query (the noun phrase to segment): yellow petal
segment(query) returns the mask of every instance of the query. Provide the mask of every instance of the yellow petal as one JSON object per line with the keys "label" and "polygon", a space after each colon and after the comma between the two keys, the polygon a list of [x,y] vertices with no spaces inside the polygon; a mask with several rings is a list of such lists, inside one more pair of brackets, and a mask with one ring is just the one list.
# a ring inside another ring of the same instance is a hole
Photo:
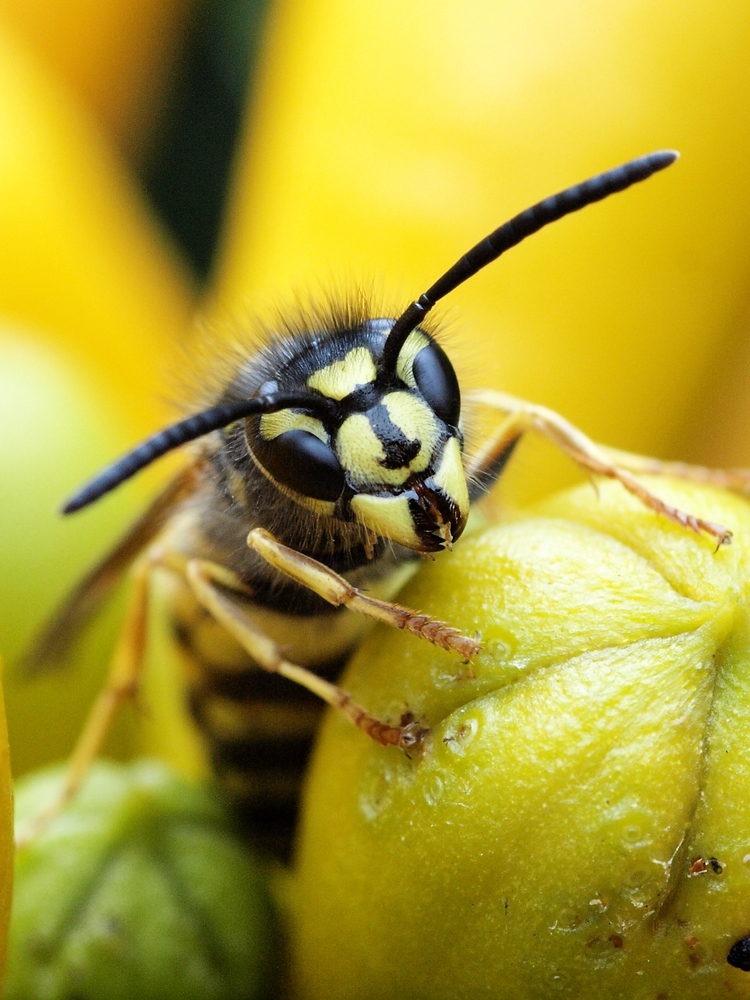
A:
{"label": "yellow petal", "polygon": [[65,79],[123,151],[137,158],[150,138],[156,115],[162,108],[193,7],[193,0],[111,0],[103,4],[92,0],[3,0],[0,11],[5,21],[23,37],[44,63]]}
{"label": "yellow petal", "polygon": [[2,687],[0,684],[0,989],[2,984],[6,966],[8,929],[12,897],[14,852],[13,827],[13,794],[11,781],[9,751]]}
{"label": "yellow petal", "polygon": [[104,383],[132,416],[134,436],[150,430],[163,416],[164,369],[170,348],[187,327],[192,311],[192,298],[184,272],[147,211],[136,188],[71,95],[5,32],[0,31],[0,256],[0,316],[38,334],[40,338],[62,345]]}
{"label": "yellow petal", "polygon": [[[0,565],[3,606],[0,646],[12,661],[7,690],[16,772],[68,755],[101,680],[113,630],[102,630],[76,650],[77,672],[59,671],[34,684],[20,677],[16,663],[51,610],[88,567],[102,555],[136,513],[138,486],[72,521],[61,521],[57,512],[67,493],[172,415],[163,402],[171,352],[189,326],[193,299],[182,269],[124,171],[68,91],[54,80],[14,41],[0,31],[0,229],[0,356],[2,360],[0,438],[4,473],[1,505],[4,540]],[[162,727],[161,705],[167,698],[153,701],[153,725],[173,753],[174,713],[169,707]],[[148,723],[139,732],[151,738]],[[111,747],[123,748],[122,735]]]}

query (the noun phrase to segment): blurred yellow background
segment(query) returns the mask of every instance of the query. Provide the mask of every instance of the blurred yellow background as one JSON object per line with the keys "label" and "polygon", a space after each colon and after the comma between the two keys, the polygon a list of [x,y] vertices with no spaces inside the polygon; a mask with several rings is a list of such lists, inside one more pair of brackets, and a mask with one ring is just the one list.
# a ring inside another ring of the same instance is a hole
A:
{"label": "blurred yellow background", "polygon": [[[717,464],[750,464],[746,384],[750,378],[747,338],[750,187],[747,183],[750,7],[706,0],[529,2],[388,0],[270,0],[259,48],[212,278],[201,290],[198,326],[243,324],[247,316],[307,296],[364,285],[398,312],[473,244],[506,219],[542,197],[632,157],[663,147],[678,148],[683,158],[662,175],[548,228],[457,290],[440,307],[450,333],[446,344],[471,385],[495,386],[558,409],[592,436],[623,448]],[[193,355],[197,293],[190,267],[133,174],[172,108],[169,101],[199,1],[104,5],[93,14],[83,0],[73,7],[3,0],[0,16],[0,378],[5,386],[0,439],[4,536],[0,574],[0,645],[10,656],[7,696],[12,750],[18,771],[66,753],[105,661],[111,629],[89,643],[78,680],[66,671],[29,687],[13,672],[19,653],[59,597],[141,506],[159,472],[67,523],[56,518],[54,507],[79,481],[168,418],[172,381]],[[522,450],[498,492],[512,501],[534,497],[575,475],[558,456],[539,445]],[[182,758],[156,705],[121,740],[121,752],[136,743]],[[250,4],[223,5],[228,35]]]}
{"label": "blurred yellow background", "polygon": [[442,308],[477,380],[557,408],[593,435],[626,448],[724,461],[741,458],[689,441],[694,414],[727,365],[745,326],[750,203],[745,167],[750,141],[745,55],[750,37],[750,13],[737,5],[675,0],[652,2],[499,3],[489,0],[445,4],[286,0],[279,4],[257,99],[252,105],[220,272],[219,297],[238,311],[257,293],[266,295],[346,278],[375,281],[391,303],[406,304],[479,238],[519,210],[574,182],[655,148],[677,148],[683,159],[666,173],[540,233],[455,292]]}

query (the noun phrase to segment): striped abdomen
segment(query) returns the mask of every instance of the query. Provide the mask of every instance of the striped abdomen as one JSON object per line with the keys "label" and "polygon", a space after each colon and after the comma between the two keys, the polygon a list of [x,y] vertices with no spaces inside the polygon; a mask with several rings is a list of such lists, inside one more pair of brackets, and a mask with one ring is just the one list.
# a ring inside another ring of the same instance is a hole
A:
{"label": "striped abdomen", "polygon": [[[236,808],[246,828],[262,846],[281,857],[288,857],[296,820],[301,785],[323,705],[316,696],[284,678],[261,670],[241,647],[195,600],[182,584],[178,600],[172,602],[172,627],[186,670],[190,711],[205,738],[210,760],[220,786]],[[314,669],[322,676],[332,679],[340,672],[341,658]],[[304,631],[311,619],[288,617],[290,633]],[[335,613],[328,618],[341,618]]]}

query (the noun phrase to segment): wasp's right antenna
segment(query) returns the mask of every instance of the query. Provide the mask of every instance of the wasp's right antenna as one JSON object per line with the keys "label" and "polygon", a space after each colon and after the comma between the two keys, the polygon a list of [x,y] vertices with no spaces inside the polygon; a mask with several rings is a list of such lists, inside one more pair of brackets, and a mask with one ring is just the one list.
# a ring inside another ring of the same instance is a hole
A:
{"label": "wasp's right antenna", "polygon": [[522,212],[501,226],[470,250],[444,274],[397,319],[390,331],[381,356],[381,369],[391,374],[395,369],[399,353],[409,335],[438,301],[506,251],[550,223],[586,206],[623,190],[672,164],[680,156],[676,151],[662,150],[635,159],[549,197]]}

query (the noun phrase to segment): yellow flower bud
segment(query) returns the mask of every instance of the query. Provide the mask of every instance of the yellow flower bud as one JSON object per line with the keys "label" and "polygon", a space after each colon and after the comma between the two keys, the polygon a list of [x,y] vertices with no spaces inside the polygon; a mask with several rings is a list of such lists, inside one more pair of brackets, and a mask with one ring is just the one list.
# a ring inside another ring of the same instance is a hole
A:
{"label": "yellow flower bud", "polygon": [[726,962],[731,946],[750,932],[750,799],[747,793],[747,735],[750,716],[750,634],[747,609],[750,509],[744,500],[716,491],[655,478],[657,493],[683,509],[724,523],[734,531],[734,544],[723,549],[646,511],[615,483],[585,486],[551,499],[523,519],[482,530],[417,575],[400,599],[481,637],[482,653],[469,665],[405,634],[378,629],[353,661],[342,684],[380,717],[397,719],[406,711],[431,730],[421,753],[410,756],[373,744],[334,714],[326,720],[308,788],[292,904],[296,974],[303,997],[435,996],[457,998],[636,997],[706,998],[750,995],[750,975]]}

